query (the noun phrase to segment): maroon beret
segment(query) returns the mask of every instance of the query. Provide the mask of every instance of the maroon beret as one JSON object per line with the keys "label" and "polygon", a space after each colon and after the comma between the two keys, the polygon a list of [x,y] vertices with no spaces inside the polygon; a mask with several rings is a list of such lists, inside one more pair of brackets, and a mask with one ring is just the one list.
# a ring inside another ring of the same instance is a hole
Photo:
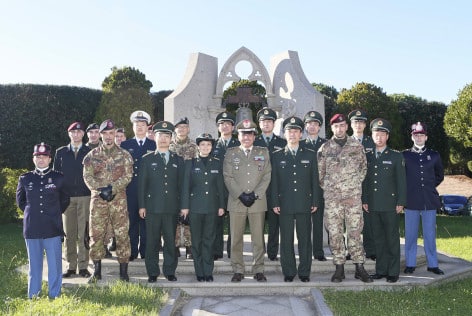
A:
{"label": "maroon beret", "polygon": [[337,113],[339,114],[332,115],[334,116],[330,119],[330,124],[333,125],[331,124],[337,123],[346,122],[346,118],[345,115],[341,114]]}

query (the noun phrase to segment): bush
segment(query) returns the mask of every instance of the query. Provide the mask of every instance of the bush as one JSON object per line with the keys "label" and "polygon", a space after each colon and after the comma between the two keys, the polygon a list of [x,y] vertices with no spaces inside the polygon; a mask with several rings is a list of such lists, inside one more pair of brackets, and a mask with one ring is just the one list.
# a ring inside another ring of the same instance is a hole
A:
{"label": "bush", "polygon": [[0,224],[11,223],[15,221],[22,215],[22,211],[16,206],[16,190],[19,176],[28,170],[22,169],[17,170],[8,168],[4,168],[0,170]]}

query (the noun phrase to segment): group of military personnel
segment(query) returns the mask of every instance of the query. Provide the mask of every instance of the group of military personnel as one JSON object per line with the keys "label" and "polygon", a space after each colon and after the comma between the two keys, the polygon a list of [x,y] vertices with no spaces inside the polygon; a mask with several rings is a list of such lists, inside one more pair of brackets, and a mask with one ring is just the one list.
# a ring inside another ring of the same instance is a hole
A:
{"label": "group of military personnel", "polygon": [[[336,114],[329,120],[333,136],[327,140],[318,135],[324,121],[320,112],[310,111],[302,118],[290,117],[283,121],[283,138],[273,134],[277,113],[268,107],[256,113],[261,133],[257,136],[257,125],[248,118],[235,125],[235,118],[229,111],[217,114],[216,121],[220,137],[216,139],[207,133],[200,134],[194,143],[189,137],[190,127],[187,117],[174,123],[162,121],[152,125],[150,115],[142,110],[131,113],[134,137],[126,140],[123,130],[119,131],[111,119],[86,127],[77,121],[67,128],[71,143],[56,150],[53,169],[64,174],[63,192],[71,199],[63,215],[65,238],[64,254],[68,265],[63,277],[69,277],[77,273],[93,282],[101,279],[101,260],[108,255],[107,242],[113,237],[120,269],[120,279],[128,282],[128,263],[140,256],[145,262],[149,283],[156,282],[161,272],[159,265],[159,251],[163,250],[162,272],[168,281],[177,281],[175,273],[181,246],[186,248],[186,257],[194,260],[197,281],[213,282],[214,261],[224,256],[224,222],[229,219],[227,251],[234,273],[231,282],[240,282],[244,279],[243,240],[247,219],[250,226],[254,257],[253,266],[254,279],[265,283],[264,254],[272,261],[280,260],[285,282],[292,282],[297,275],[302,282],[310,282],[312,259],[326,261],[323,246],[323,230],[326,229],[336,270],[330,281],[341,282],[345,278],[344,265],[349,258],[356,265],[355,278],[368,282],[386,277],[388,282],[397,282],[400,271],[400,246],[398,215],[407,206],[407,266],[404,273],[413,273],[416,265],[416,244],[419,216],[423,217],[423,229],[427,228],[427,243],[428,271],[443,275],[437,264],[433,210],[438,198],[436,187],[443,179],[442,165],[436,152],[424,148],[427,133],[425,124],[419,122],[412,127],[413,148],[404,153],[408,163],[406,170],[404,156],[386,145],[392,128],[387,120],[377,118],[370,123],[372,137],[364,134],[368,116],[361,110],[352,111],[349,115]],[[376,274],[369,275],[363,267],[366,257],[376,261]],[[299,263],[297,268],[294,247],[294,229],[297,235]],[[433,170],[434,178],[424,184],[424,170]],[[415,190],[424,196],[420,203],[412,195]],[[50,146],[38,144],[50,158]],[[268,222],[268,240],[264,240],[264,223]],[[93,262],[93,275],[87,269],[89,257]],[[353,136],[347,136],[349,119]],[[89,140],[87,144],[81,142],[86,132]],[[20,177],[19,192],[25,191]],[[24,207],[24,197],[20,196],[19,205]],[[35,157],[43,155],[35,148]],[[232,137],[236,128],[238,138]],[[307,137],[302,139],[305,130]]]}

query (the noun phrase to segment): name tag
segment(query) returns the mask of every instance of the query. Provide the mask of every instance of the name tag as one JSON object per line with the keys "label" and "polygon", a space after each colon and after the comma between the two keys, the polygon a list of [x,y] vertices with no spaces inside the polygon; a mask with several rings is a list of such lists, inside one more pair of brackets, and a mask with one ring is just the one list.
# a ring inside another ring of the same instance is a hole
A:
{"label": "name tag", "polygon": [[304,164],[308,164],[311,162],[308,160],[301,160],[301,163]]}
{"label": "name tag", "polygon": [[175,164],[173,164],[171,165],[175,168],[179,167]]}
{"label": "name tag", "polygon": [[383,164],[387,164],[392,165],[392,161],[382,161]]}
{"label": "name tag", "polygon": [[219,170],[210,170],[210,173],[217,173],[215,174],[219,173]]}

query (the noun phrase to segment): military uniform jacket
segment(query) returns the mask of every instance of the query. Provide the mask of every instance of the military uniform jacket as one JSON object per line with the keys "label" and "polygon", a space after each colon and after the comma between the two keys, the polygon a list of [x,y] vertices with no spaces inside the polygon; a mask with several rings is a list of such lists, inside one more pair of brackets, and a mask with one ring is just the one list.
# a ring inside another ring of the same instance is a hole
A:
{"label": "military uniform jacket", "polygon": [[245,212],[247,209],[238,198],[244,192],[248,193],[253,192],[259,197],[249,209],[249,212],[254,213],[267,211],[267,204],[266,191],[269,185],[271,176],[271,166],[269,153],[267,148],[257,146],[253,146],[248,158],[240,147],[233,147],[228,149],[224,159],[223,168],[224,182],[229,192],[228,203],[228,212]]}
{"label": "military uniform jacket", "polygon": [[156,142],[148,138],[147,137],[145,141],[141,147],[136,138],[124,140],[121,144],[121,148],[126,149],[131,155],[133,159],[133,176],[131,181],[127,188],[127,195],[128,199],[132,199],[137,200],[137,188],[139,168],[142,156],[150,152],[154,152],[156,149]]}
{"label": "military uniform jacket", "polygon": [[77,152],[77,157],[76,159],[70,144],[59,148],[56,151],[54,159],[53,169],[62,173],[63,173],[65,180],[65,192],[71,197],[90,196],[90,191],[86,185],[83,178],[83,159],[90,150],[90,148],[83,144]]}
{"label": "military uniform jacket", "polygon": [[158,214],[173,214],[177,215],[180,210],[180,198],[184,172],[184,160],[174,152],[170,152],[167,164],[164,161],[157,150],[155,152],[149,153],[143,156],[139,170],[138,183],[138,204],[139,208],[145,208],[147,213]]}
{"label": "military uniform jacket", "polygon": [[133,160],[129,152],[115,145],[110,149],[106,149],[103,144],[102,144],[89,152],[85,157],[83,162],[84,166],[84,180],[91,192],[91,199],[98,198],[100,192],[96,189],[112,185],[112,193],[116,195],[115,199],[122,199],[126,198],[126,188],[132,179],[133,169]]}
{"label": "military uniform jacket", "polygon": [[442,162],[439,153],[426,147],[423,151],[417,152],[412,149],[404,150],[403,155],[405,162],[407,185],[407,197],[406,208],[416,210],[430,210],[437,209],[441,207],[439,196],[436,187],[444,180],[444,172]]}
{"label": "military uniform jacket", "polygon": [[174,151],[175,152],[180,156],[184,158],[184,160],[188,160],[197,157],[198,152],[198,148],[197,145],[188,138],[186,140],[182,141],[175,139],[171,142],[169,149],[170,151]]}
{"label": "military uniform jacket", "polygon": [[380,156],[376,159],[374,151],[367,153],[368,169],[366,178],[363,184],[363,189],[362,200],[363,204],[368,204],[368,210],[385,212],[394,210],[397,205],[405,206],[406,202],[406,180],[404,160],[402,154],[387,147]]}
{"label": "military uniform jacket", "polygon": [[264,136],[263,134],[258,136],[257,136],[254,142],[254,146],[267,147],[271,156],[273,152],[282,149],[286,146],[287,142],[286,140],[274,134],[268,145],[267,144]]}
{"label": "military uniform jacket", "polygon": [[24,212],[23,227],[23,235],[25,239],[40,239],[64,236],[62,220],[61,214],[65,211],[69,204],[70,199],[65,190],[65,177],[60,173],[51,169],[48,169],[43,172],[36,170],[20,175],[16,192],[16,202],[19,208]]}
{"label": "military uniform jacket", "polygon": [[218,158],[221,161],[223,161],[226,153],[227,149],[234,147],[240,146],[240,143],[238,139],[232,138],[228,141],[228,145],[226,147],[224,141],[221,137],[216,141],[212,154],[213,156]]}
{"label": "military uniform jacket", "polygon": [[326,139],[320,137],[319,136],[315,142],[313,142],[310,138],[306,138],[306,139],[301,141],[300,144],[300,145],[304,147],[312,150],[316,153],[317,153],[322,144],[326,142]]}
{"label": "military uniform jacket", "polygon": [[274,152],[272,159],[271,196],[271,204],[275,207],[279,206],[281,209],[281,214],[311,213],[311,207],[314,206],[318,207],[320,203],[321,193],[318,182],[318,169],[314,151],[305,147],[299,146],[298,150],[294,158],[288,147]]}
{"label": "military uniform jacket", "polygon": [[324,191],[325,197],[349,197],[354,196],[361,197],[362,189],[362,183],[366,175],[367,167],[366,158],[363,147],[358,141],[351,137],[347,137],[347,140],[344,146],[341,146],[335,142],[333,137],[325,142],[320,148],[318,152],[318,163],[320,186]]}
{"label": "military uniform jacket", "polygon": [[225,208],[224,189],[224,185],[222,165],[221,161],[217,158],[213,157],[208,158],[206,166],[200,157],[185,161],[185,173],[182,190],[181,209],[190,209],[190,212],[201,214],[217,214],[218,208]]}

